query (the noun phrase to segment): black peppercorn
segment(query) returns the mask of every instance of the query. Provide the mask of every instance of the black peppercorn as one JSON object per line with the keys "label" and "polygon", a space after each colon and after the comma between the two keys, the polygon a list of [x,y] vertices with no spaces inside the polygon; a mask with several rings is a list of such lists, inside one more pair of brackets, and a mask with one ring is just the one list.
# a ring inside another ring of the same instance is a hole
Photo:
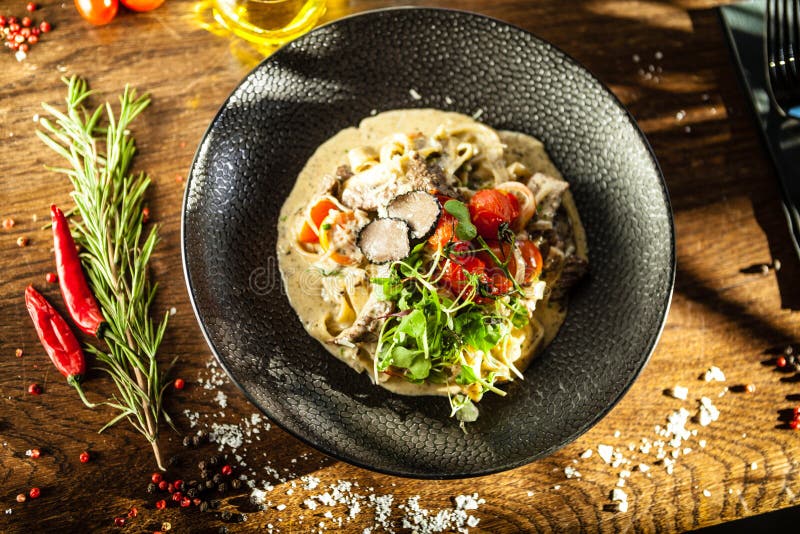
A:
{"label": "black peppercorn", "polygon": [[204,480],[208,479],[210,475],[210,473],[208,470],[204,469],[203,469],[200,474],[201,478]]}
{"label": "black peppercorn", "polygon": [[218,484],[219,483],[222,481],[222,475],[220,474],[215,474],[213,478],[213,482]]}
{"label": "black peppercorn", "polygon": [[202,512],[206,512],[209,510],[209,506],[208,502],[204,501],[203,500],[199,506],[200,511]]}
{"label": "black peppercorn", "polygon": [[155,484],[151,483],[149,483],[146,490],[148,494],[152,494],[155,493],[157,487]]}
{"label": "black peppercorn", "polygon": [[213,488],[215,485],[215,483],[211,480],[207,480],[205,483],[205,487],[209,489]]}
{"label": "black peppercorn", "polygon": [[201,443],[201,440],[199,436],[196,435],[192,437],[192,444],[194,447],[198,447]]}
{"label": "black peppercorn", "polygon": [[169,467],[173,467],[179,464],[180,463],[180,459],[178,455],[172,455],[167,461],[167,466]]}
{"label": "black peppercorn", "polygon": [[218,509],[221,504],[221,501],[217,500],[212,500],[208,502],[211,509]]}
{"label": "black peppercorn", "polygon": [[219,534],[228,534],[228,530],[227,527],[223,526],[219,528],[218,533]]}
{"label": "black peppercorn", "polygon": [[192,441],[191,437],[187,435],[187,436],[184,437],[182,441],[182,445],[185,447],[189,447],[187,446],[191,445]]}
{"label": "black peppercorn", "polygon": [[233,513],[231,517],[231,521],[235,523],[245,522],[247,518],[246,514],[237,513]]}
{"label": "black peppercorn", "polygon": [[220,460],[218,456],[215,455],[210,458],[209,457],[208,463],[209,465],[214,466],[218,464]]}
{"label": "black peppercorn", "polygon": [[198,464],[198,468],[201,472],[202,471],[206,470],[206,462],[204,461],[200,461]]}
{"label": "black peppercorn", "polygon": [[230,483],[232,488],[236,490],[240,489],[242,485],[242,484],[241,480],[237,479],[233,479]]}
{"label": "black peppercorn", "polygon": [[187,484],[188,487],[193,488],[191,487],[195,487],[198,485],[198,481],[196,480],[190,480]]}
{"label": "black peppercorn", "polygon": [[186,497],[190,498],[194,499],[193,498],[197,497],[197,492],[196,488],[190,488],[185,492]]}
{"label": "black peppercorn", "polygon": [[223,493],[225,493],[226,492],[228,488],[226,483],[222,482],[217,487],[218,492]]}
{"label": "black peppercorn", "polygon": [[232,513],[231,512],[226,510],[226,511],[221,512],[221,519],[225,521],[231,520],[230,519],[232,515]]}
{"label": "black peppercorn", "polygon": [[202,440],[200,441],[204,441],[206,440],[208,436],[208,432],[202,429],[197,432],[197,436]]}

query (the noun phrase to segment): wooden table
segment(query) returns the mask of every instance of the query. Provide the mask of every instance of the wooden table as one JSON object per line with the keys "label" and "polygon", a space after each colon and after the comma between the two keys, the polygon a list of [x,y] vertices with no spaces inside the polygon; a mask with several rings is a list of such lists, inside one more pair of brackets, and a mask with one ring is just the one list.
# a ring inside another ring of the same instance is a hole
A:
{"label": "wooden table", "polygon": [[[670,2],[602,1],[478,1],[396,2],[331,0],[327,19],[394,3],[451,6],[477,11],[517,24],[558,45],[594,72],[630,109],[655,149],[672,196],[677,232],[678,271],[674,299],[663,336],[647,368],[617,407],[585,436],[550,457],[510,472],[474,480],[427,482],[386,477],[327,458],[274,427],[247,446],[244,461],[275,485],[269,510],[248,514],[247,523],[228,525],[231,532],[273,526],[285,532],[309,530],[321,521],[336,530],[325,511],[341,517],[344,507],[308,509],[300,503],[340,480],[357,481],[362,493],[393,494],[396,519],[399,505],[416,494],[430,511],[453,507],[452,496],[477,492],[485,502],[472,514],[481,519],[477,531],[495,532],[604,530],[682,531],[790,506],[799,492],[800,437],[778,418],[798,400],[798,387],[768,364],[771,350],[795,341],[800,319],[790,311],[798,306],[798,262],[791,252],[773,175],[729,59],[712,0]],[[134,126],[139,150],[135,165],[155,177],[149,201],[152,217],[162,225],[162,240],[152,265],[161,287],[155,310],[176,309],[161,351],[163,361],[178,356],[177,373],[189,383],[184,391],[169,395],[168,408],[183,431],[190,428],[184,411],[200,413],[200,422],[237,424],[257,411],[230,382],[206,390],[212,358],[193,316],[183,281],[180,253],[180,205],[195,146],[222,101],[259,58],[238,40],[206,31],[192,1],[171,0],[150,14],[123,13],[108,27],[92,28],[80,19],[70,2],[42,0],[42,14],[56,26],[21,64],[6,50],[0,56],[0,220],[12,216],[17,225],[0,233],[0,508],[0,532],[113,527],[113,518],[136,506],[140,514],[125,528],[151,532],[168,520],[176,532],[217,530],[223,523],[216,514],[174,508],[158,512],[144,489],[155,464],[143,438],[123,424],[99,436],[96,431],[110,416],[108,409],[87,410],[52,367],[37,340],[21,300],[25,286],[32,282],[57,301],[57,288],[43,280],[53,267],[49,232],[40,230],[51,202],[69,205],[67,181],[43,167],[60,163],[34,136],[41,102],[61,103],[65,90],[58,78],[74,73],[86,76],[99,94],[114,97],[127,82],[151,93],[154,103]],[[694,413],[696,397],[707,394],[722,412],[718,421],[699,430],[676,461],[673,473],[627,446],[658,438],[653,427],[682,405]],[[606,465],[596,452],[597,444],[613,445],[630,458],[650,464],[650,472],[633,471],[624,488],[631,506],[626,514],[602,511],[622,469]],[[178,455],[181,463],[170,472],[197,474],[196,462],[211,455],[213,447],[183,448],[180,436],[164,427],[161,441],[167,457]],[[93,399],[112,392],[113,385],[97,372],[85,387]],[[222,510],[249,510],[245,490],[226,494]],[[373,510],[367,507],[344,527],[356,532],[373,525]],[[728,375],[725,384],[697,379],[712,364]],[[14,496],[36,485],[42,489],[41,498],[18,505]],[[684,403],[661,393],[676,383],[690,388]],[[308,490],[295,478],[308,473],[321,479],[319,488]],[[8,0],[3,10],[23,14],[25,1]],[[31,381],[44,384],[44,395],[32,396],[25,391]],[[762,274],[759,266],[780,259],[782,269]],[[755,384],[754,394],[736,393],[734,385]],[[566,479],[564,467],[573,465],[583,476]],[[275,481],[263,467],[274,468],[286,482]],[[25,455],[34,446],[44,451],[38,460]],[[26,249],[15,246],[19,235],[31,239]],[[83,450],[93,453],[90,464],[78,462]],[[218,405],[217,389],[227,395],[227,408]],[[596,450],[591,459],[578,458],[587,448]],[[724,385],[732,390],[718,398]]]}

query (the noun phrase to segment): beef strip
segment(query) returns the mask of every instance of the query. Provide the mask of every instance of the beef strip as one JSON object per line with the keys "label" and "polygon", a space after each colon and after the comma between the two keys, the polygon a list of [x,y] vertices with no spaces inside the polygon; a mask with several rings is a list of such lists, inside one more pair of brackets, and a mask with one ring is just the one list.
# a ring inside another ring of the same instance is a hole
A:
{"label": "beef strip", "polygon": [[358,316],[352,325],[344,330],[331,341],[334,344],[345,346],[353,346],[357,343],[365,341],[375,341],[377,332],[383,320],[394,311],[394,303],[386,300],[381,300],[377,297],[375,292],[373,292],[361,310]]}
{"label": "beef strip", "polygon": [[527,185],[534,194],[537,208],[537,213],[535,218],[540,221],[552,221],[558,209],[561,205],[562,196],[569,186],[568,182],[540,173],[535,173],[530,179]]}
{"label": "beef strip", "polygon": [[574,254],[569,256],[565,257],[560,276],[552,288],[551,299],[556,301],[565,298],[571,288],[575,285],[585,276],[588,271],[588,261]]}

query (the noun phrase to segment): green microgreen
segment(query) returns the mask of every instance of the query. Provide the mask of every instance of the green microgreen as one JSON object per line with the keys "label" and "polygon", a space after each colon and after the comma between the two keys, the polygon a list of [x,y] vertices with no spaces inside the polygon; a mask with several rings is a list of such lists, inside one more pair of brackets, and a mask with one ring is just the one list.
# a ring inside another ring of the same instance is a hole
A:
{"label": "green microgreen", "polygon": [[[385,319],[380,331],[376,352],[374,373],[389,372],[393,375],[400,375],[410,382],[466,386],[477,384],[481,394],[490,391],[500,395],[506,394],[495,386],[495,373],[484,373],[468,364],[467,354],[480,350],[490,360],[490,351],[516,327],[523,326],[528,320],[527,311],[520,293],[513,292],[505,295],[487,297],[488,285],[478,275],[464,271],[466,283],[457,296],[438,286],[446,265],[452,262],[459,264],[459,254],[491,250],[482,239],[478,238],[479,249],[466,251],[447,246],[433,254],[419,244],[405,260],[395,262],[391,265],[387,276],[371,280],[379,286],[383,299],[394,302],[398,311]],[[477,408],[469,397],[459,394],[450,397],[452,414],[463,422],[473,421],[477,414]],[[457,218],[465,214],[466,206],[458,201],[452,213]],[[493,255],[494,259],[507,270],[508,259],[502,260]]]}

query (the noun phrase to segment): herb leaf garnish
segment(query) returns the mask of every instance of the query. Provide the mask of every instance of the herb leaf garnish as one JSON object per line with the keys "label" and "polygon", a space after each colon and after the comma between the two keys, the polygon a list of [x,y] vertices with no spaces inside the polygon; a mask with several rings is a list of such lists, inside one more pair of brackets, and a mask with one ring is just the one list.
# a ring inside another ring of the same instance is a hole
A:
{"label": "herb leaf garnish", "polygon": [[457,225],[455,231],[457,237],[462,240],[467,241],[474,239],[477,235],[477,229],[471,221],[468,208],[464,203],[457,200],[452,199],[445,202],[444,209],[457,219]]}

